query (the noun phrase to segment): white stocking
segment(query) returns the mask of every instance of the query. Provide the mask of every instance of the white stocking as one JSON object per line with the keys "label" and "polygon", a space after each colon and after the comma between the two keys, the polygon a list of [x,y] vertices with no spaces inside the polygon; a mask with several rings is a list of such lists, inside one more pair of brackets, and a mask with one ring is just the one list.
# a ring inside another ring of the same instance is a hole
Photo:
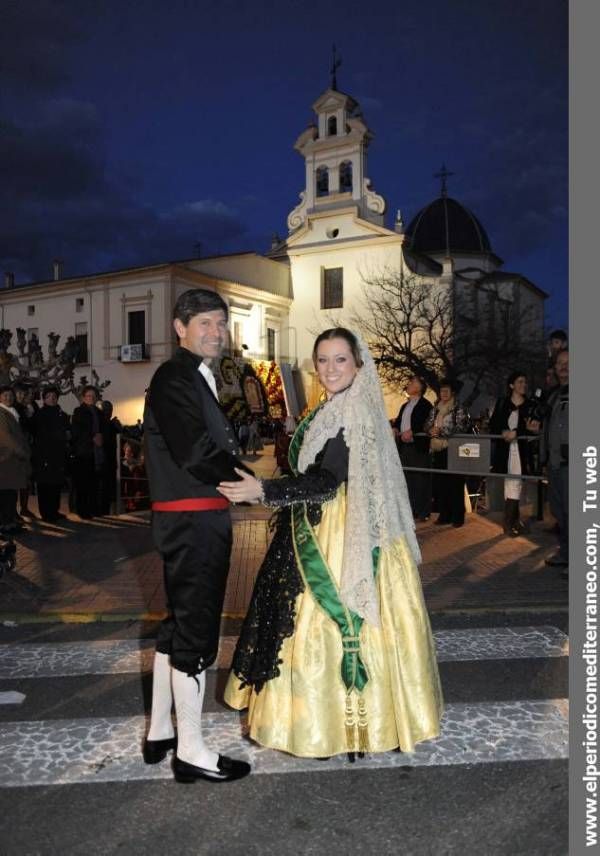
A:
{"label": "white stocking", "polygon": [[183,761],[207,769],[217,771],[218,753],[212,752],[205,746],[202,735],[201,719],[206,680],[204,671],[195,677],[189,677],[183,672],[173,667],[172,674],[172,680],[175,702],[178,736],[177,757]]}
{"label": "white stocking", "polygon": [[153,673],[151,717],[147,740],[162,740],[171,738],[175,735],[171,715],[173,700],[171,685],[171,670],[170,660],[168,655],[157,651],[154,656]]}

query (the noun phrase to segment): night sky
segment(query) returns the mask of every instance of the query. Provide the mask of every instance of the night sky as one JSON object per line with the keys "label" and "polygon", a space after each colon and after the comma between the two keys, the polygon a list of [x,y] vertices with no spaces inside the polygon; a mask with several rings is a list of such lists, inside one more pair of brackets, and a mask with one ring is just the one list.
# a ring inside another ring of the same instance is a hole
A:
{"label": "night sky", "polygon": [[551,295],[545,311],[550,327],[567,324],[568,234],[568,5],[566,0],[387,0],[378,3],[300,2],[155,0],[52,2],[48,0],[5,0],[0,31],[0,59],[3,84],[0,96],[0,257],[3,270],[14,270],[17,283],[50,278],[52,258],[64,258],[66,276],[195,256],[198,241],[203,255],[241,250],[267,251],[273,233],[286,234],[286,219],[304,185],[304,166],[292,143],[313,117],[310,106],[328,86],[332,41],[343,58],[337,86],[358,100],[375,137],[369,151],[369,170],[374,189],[388,200],[387,225],[400,207],[406,224],[417,211],[439,195],[439,180],[433,177],[443,162],[452,173],[447,192],[474,212],[488,232],[493,250],[505,261],[504,270],[522,273]]}

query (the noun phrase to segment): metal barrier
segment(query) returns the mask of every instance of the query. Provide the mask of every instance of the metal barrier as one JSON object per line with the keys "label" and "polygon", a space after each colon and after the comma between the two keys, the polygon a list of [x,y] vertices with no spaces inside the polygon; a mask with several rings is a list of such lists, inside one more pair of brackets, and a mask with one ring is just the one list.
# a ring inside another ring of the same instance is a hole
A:
{"label": "metal barrier", "polygon": [[[544,487],[547,483],[547,477],[541,474],[529,475],[491,472],[489,468],[491,464],[491,440],[505,440],[501,434],[457,434],[440,438],[448,441],[448,467],[443,469],[408,466],[402,466],[406,472],[418,472],[438,475],[459,475],[468,478],[480,478],[482,483],[489,479],[513,479],[537,484],[536,508],[536,519],[543,520]],[[524,435],[516,437],[516,441],[523,440],[534,443],[539,441],[539,435]],[[414,437],[426,437],[431,439],[430,435],[425,433],[416,433]]]}

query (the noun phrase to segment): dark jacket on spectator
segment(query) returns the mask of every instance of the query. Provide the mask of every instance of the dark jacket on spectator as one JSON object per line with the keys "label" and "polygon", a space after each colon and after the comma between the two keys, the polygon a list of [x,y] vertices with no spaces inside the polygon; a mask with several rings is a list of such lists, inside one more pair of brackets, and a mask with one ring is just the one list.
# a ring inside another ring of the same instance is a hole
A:
{"label": "dark jacket on spectator", "polygon": [[35,481],[40,484],[57,485],[62,485],[65,479],[68,448],[69,418],[58,405],[54,406],[43,405],[33,416],[31,426],[33,437],[33,452],[32,459]]}
{"label": "dark jacket on spectator", "polygon": [[[518,409],[518,422],[516,430],[519,437],[526,435],[536,436],[526,429],[526,422],[531,416],[535,403],[530,399],[526,399],[517,409],[509,396],[498,399],[490,419],[489,430],[491,434],[500,434],[505,430],[509,430],[508,423],[509,416],[513,410]],[[510,444],[502,439],[492,441],[492,472],[501,473],[506,473],[508,468],[509,448]],[[531,474],[533,467],[533,455],[532,442],[525,440],[518,440],[522,474]]]}
{"label": "dark jacket on spectator", "polygon": [[[414,435],[424,432],[426,422],[432,409],[432,405],[426,398],[421,397],[417,402],[411,414],[411,429]],[[419,437],[415,436],[413,442],[415,450],[426,453],[429,451],[430,441],[429,437]],[[398,431],[401,431],[401,424],[403,411],[409,402],[405,402],[401,407],[395,422],[395,426]],[[399,441],[400,446],[403,441]]]}
{"label": "dark jacket on spectator", "polygon": [[31,471],[29,444],[17,418],[5,407],[0,406],[0,490],[20,490],[27,486]]}
{"label": "dark jacket on spectator", "polygon": [[[82,404],[73,411],[71,425],[71,451],[75,458],[94,458],[94,444],[93,439],[94,433],[92,408],[87,405]],[[101,410],[95,407],[98,419],[98,428],[103,437],[105,447],[110,443],[108,423],[105,416]]]}

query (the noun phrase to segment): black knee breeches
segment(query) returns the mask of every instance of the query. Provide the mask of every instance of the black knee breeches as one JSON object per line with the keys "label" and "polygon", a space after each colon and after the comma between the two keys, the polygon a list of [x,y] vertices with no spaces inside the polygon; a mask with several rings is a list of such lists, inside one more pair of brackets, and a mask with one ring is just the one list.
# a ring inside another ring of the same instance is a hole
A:
{"label": "black knee breeches", "polygon": [[217,658],[221,615],[231,552],[232,530],[229,510],[210,510],[212,511],[153,512],[152,521],[153,536],[164,563],[164,579],[169,615],[161,624],[157,640],[157,651],[170,655],[172,667],[193,676],[209,667]]}

